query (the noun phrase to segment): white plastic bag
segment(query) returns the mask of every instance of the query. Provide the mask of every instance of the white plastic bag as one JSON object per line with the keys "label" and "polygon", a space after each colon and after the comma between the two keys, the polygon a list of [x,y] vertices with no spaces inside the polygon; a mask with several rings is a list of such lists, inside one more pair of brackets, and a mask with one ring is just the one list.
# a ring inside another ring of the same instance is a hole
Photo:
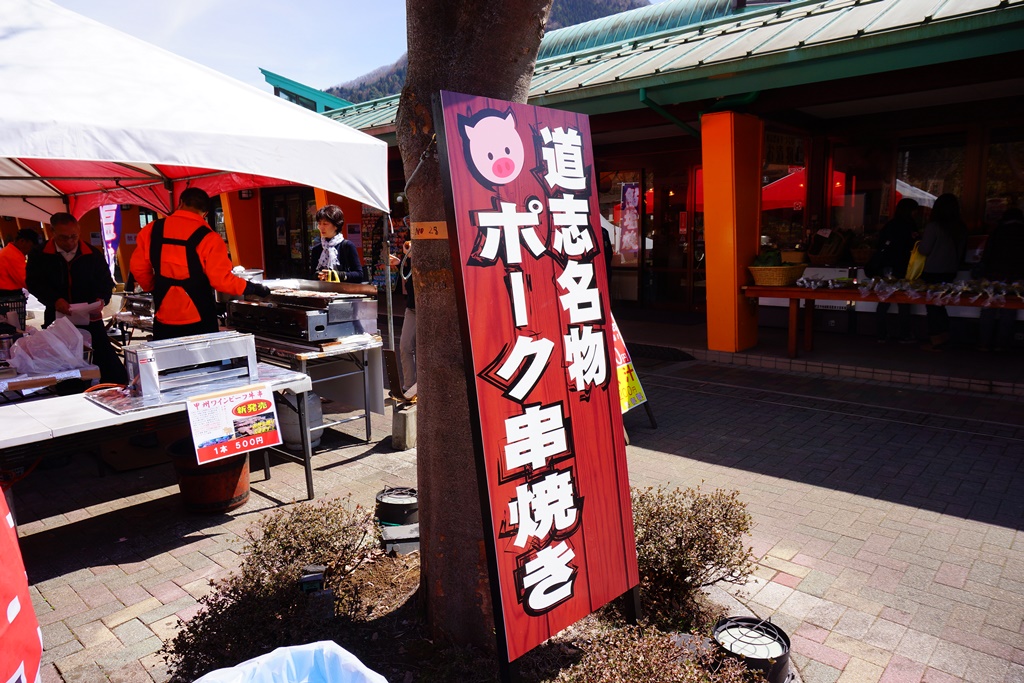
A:
{"label": "white plastic bag", "polygon": [[284,647],[229,668],[212,671],[197,679],[194,683],[387,683],[385,678],[365,666],[353,655],[332,641],[321,641],[304,645]]}
{"label": "white plastic bag", "polygon": [[10,363],[19,373],[33,375],[54,373],[88,366],[83,357],[83,335],[68,319],[64,318],[55,321],[46,329],[35,331],[17,340],[11,348]]}

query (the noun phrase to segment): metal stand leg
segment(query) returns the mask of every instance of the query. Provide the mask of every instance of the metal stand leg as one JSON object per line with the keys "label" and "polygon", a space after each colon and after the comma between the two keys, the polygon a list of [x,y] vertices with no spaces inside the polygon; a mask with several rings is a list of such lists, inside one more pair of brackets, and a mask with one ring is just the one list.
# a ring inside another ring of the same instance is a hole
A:
{"label": "metal stand leg", "polygon": [[657,429],[657,425],[652,409],[651,409],[649,401],[645,401],[643,404],[650,422],[652,429]]}
{"label": "metal stand leg", "polygon": [[625,595],[625,616],[628,623],[635,625],[643,618],[639,586],[631,588]]}
{"label": "metal stand leg", "polygon": [[307,409],[306,404],[309,392],[296,393],[299,427],[303,448],[305,475],[307,488],[308,500],[312,500],[315,496],[314,491],[312,475],[312,455],[311,436]]}
{"label": "metal stand leg", "polygon": [[370,408],[370,383],[369,370],[370,366],[369,362],[368,351],[364,349],[362,352],[362,363],[364,396],[364,406],[366,437],[366,442],[370,442],[372,438],[371,413]]}

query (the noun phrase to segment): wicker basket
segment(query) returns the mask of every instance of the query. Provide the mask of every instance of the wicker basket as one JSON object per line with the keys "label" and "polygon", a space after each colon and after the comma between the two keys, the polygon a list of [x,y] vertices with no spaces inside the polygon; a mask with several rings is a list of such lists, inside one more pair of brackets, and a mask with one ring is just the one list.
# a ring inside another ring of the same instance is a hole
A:
{"label": "wicker basket", "polygon": [[759,267],[749,266],[748,269],[753,277],[755,285],[762,286],[791,286],[800,278],[806,268],[806,264],[796,264],[794,265]]}

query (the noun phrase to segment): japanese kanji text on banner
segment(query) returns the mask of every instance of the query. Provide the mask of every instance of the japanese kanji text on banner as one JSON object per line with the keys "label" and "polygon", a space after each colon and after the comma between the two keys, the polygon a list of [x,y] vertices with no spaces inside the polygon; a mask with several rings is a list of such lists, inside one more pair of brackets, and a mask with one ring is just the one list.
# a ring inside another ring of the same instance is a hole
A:
{"label": "japanese kanji text on banner", "polygon": [[614,362],[612,327],[588,118],[583,115],[484,98],[442,92],[443,130],[438,131],[443,177],[454,213],[449,212],[452,258],[463,326],[478,452],[488,496],[487,514],[498,584],[495,609],[509,662],[637,584],[638,576],[619,393]]}
{"label": "japanese kanji text on banner", "polygon": [[616,322],[613,318],[611,322],[614,339],[614,349],[615,365],[619,386],[621,409],[624,413],[646,402],[646,397],[632,363],[626,346]]}
{"label": "japanese kanji text on banner", "polygon": [[187,409],[199,465],[258,449],[282,444],[272,389],[267,385],[261,384],[192,397],[187,400]]}

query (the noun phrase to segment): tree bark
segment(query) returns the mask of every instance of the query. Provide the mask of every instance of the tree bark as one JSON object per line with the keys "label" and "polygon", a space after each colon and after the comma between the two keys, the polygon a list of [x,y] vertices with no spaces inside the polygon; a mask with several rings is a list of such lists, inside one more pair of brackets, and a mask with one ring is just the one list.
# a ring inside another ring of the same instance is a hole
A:
{"label": "tree bark", "polygon": [[[418,483],[421,559],[421,593],[426,599],[427,619],[435,640],[479,647],[487,651],[495,650],[494,625],[474,450],[470,427],[465,370],[448,241],[418,240],[414,242],[413,277],[417,303]],[[397,117],[397,136],[404,166],[411,223],[445,220],[444,198],[436,155],[419,163],[435,132],[431,101],[441,89],[525,103],[551,0],[407,0],[408,70]]]}

